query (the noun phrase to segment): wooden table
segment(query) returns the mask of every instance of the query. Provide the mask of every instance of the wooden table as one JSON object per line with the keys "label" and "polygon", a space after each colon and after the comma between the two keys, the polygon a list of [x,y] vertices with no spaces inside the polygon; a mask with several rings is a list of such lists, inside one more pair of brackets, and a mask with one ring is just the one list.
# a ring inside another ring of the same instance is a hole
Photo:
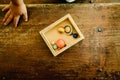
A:
{"label": "wooden table", "polygon": [[[43,4],[48,3],[46,4],[51,3],[49,4],[53,3],[51,4],[56,3],[66,3],[66,1],[64,0],[25,0],[23,1],[27,4],[41,4],[45,3]],[[95,4],[96,3],[120,3],[120,0],[93,0]],[[75,3],[89,3],[89,0],[76,0]],[[0,4],[5,4],[10,2],[10,0],[0,0]]]}
{"label": "wooden table", "polygon": [[[0,80],[55,80],[94,80],[92,79],[99,80],[109,80],[120,79],[119,70],[120,72],[120,3],[98,3],[94,4],[31,4],[27,5],[28,9],[29,17],[29,21],[27,22],[20,21],[19,26],[18,28],[14,28],[12,23],[7,26],[4,26],[2,22],[5,13],[4,13],[0,11]],[[39,33],[39,31],[43,29],[55,21],[62,17],[69,13],[70,13],[82,32],[84,34],[85,38],[82,42],[80,42],[67,50],[58,56],[57,57],[53,57],[53,56],[41,37]],[[4,7],[0,4],[0,9]]]}

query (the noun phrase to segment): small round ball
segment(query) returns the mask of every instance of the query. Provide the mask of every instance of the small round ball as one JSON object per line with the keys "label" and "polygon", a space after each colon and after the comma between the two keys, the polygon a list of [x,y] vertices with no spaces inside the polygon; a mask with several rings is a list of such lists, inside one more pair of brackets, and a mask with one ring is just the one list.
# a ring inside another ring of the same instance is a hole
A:
{"label": "small round ball", "polygon": [[57,48],[58,48],[56,44],[55,44],[52,46],[55,51]]}
{"label": "small round ball", "polygon": [[59,48],[63,48],[65,45],[65,41],[62,39],[58,39],[56,42],[56,44],[58,47]]}
{"label": "small round ball", "polygon": [[64,28],[60,27],[62,28],[58,28],[58,32],[63,33],[64,33]]}
{"label": "small round ball", "polygon": [[73,38],[77,38],[78,36],[78,34],[73,34]]}
{"label": "small round ball", "polygon": [[53,41],[51,41],[51,45],[54,45],[56,43]]}

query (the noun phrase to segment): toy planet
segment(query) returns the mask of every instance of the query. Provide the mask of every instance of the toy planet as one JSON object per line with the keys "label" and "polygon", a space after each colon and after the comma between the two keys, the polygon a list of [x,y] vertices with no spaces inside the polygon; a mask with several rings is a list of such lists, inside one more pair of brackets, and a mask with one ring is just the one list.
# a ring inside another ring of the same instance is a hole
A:
{"label": "toy planet", "polygon": [[65,46],[65,41],[63,39],[59,39],[56,41],[56,45],[59,46],[57,47],[61,49],[62,48]]}

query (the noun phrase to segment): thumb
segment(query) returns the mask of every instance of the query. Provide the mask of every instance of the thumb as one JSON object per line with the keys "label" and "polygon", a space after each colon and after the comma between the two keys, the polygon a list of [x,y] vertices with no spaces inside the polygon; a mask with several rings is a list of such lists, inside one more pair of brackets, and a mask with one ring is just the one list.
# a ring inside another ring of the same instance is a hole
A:
{"label": "thumb", "polygon": [[24,21],[28,21],[28,14],[26,13],[24,13],[23,16]]}

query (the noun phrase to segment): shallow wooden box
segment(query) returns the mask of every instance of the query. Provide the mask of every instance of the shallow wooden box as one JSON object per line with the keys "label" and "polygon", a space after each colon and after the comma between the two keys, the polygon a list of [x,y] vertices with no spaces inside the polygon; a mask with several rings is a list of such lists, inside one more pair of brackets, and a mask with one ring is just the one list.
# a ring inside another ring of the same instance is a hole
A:
{"label": "shallow wooden box", "polygon": [[[66,15],[52,24],[47,27],[39,32],[45,42],[54,56],[56,56],[64,51],[74,45],[80,41],[84,39],[84,37],[77,25],[75,23],[70,14],[68,14]],[[73,28],[72,29],[73,32],[78,34],[78,37],[77,38],[73,38],[73,36],[71,35],[65,34],[67,33],[62,33],[58,32],[58,28],[62,27],[63,26],[67,26],[65,25],[69,25]],[[51,44],[51,41],[55,41],[54,42],[59,39],[63,39],[65,42],[66,46],[61,49],[54,50]]]}

